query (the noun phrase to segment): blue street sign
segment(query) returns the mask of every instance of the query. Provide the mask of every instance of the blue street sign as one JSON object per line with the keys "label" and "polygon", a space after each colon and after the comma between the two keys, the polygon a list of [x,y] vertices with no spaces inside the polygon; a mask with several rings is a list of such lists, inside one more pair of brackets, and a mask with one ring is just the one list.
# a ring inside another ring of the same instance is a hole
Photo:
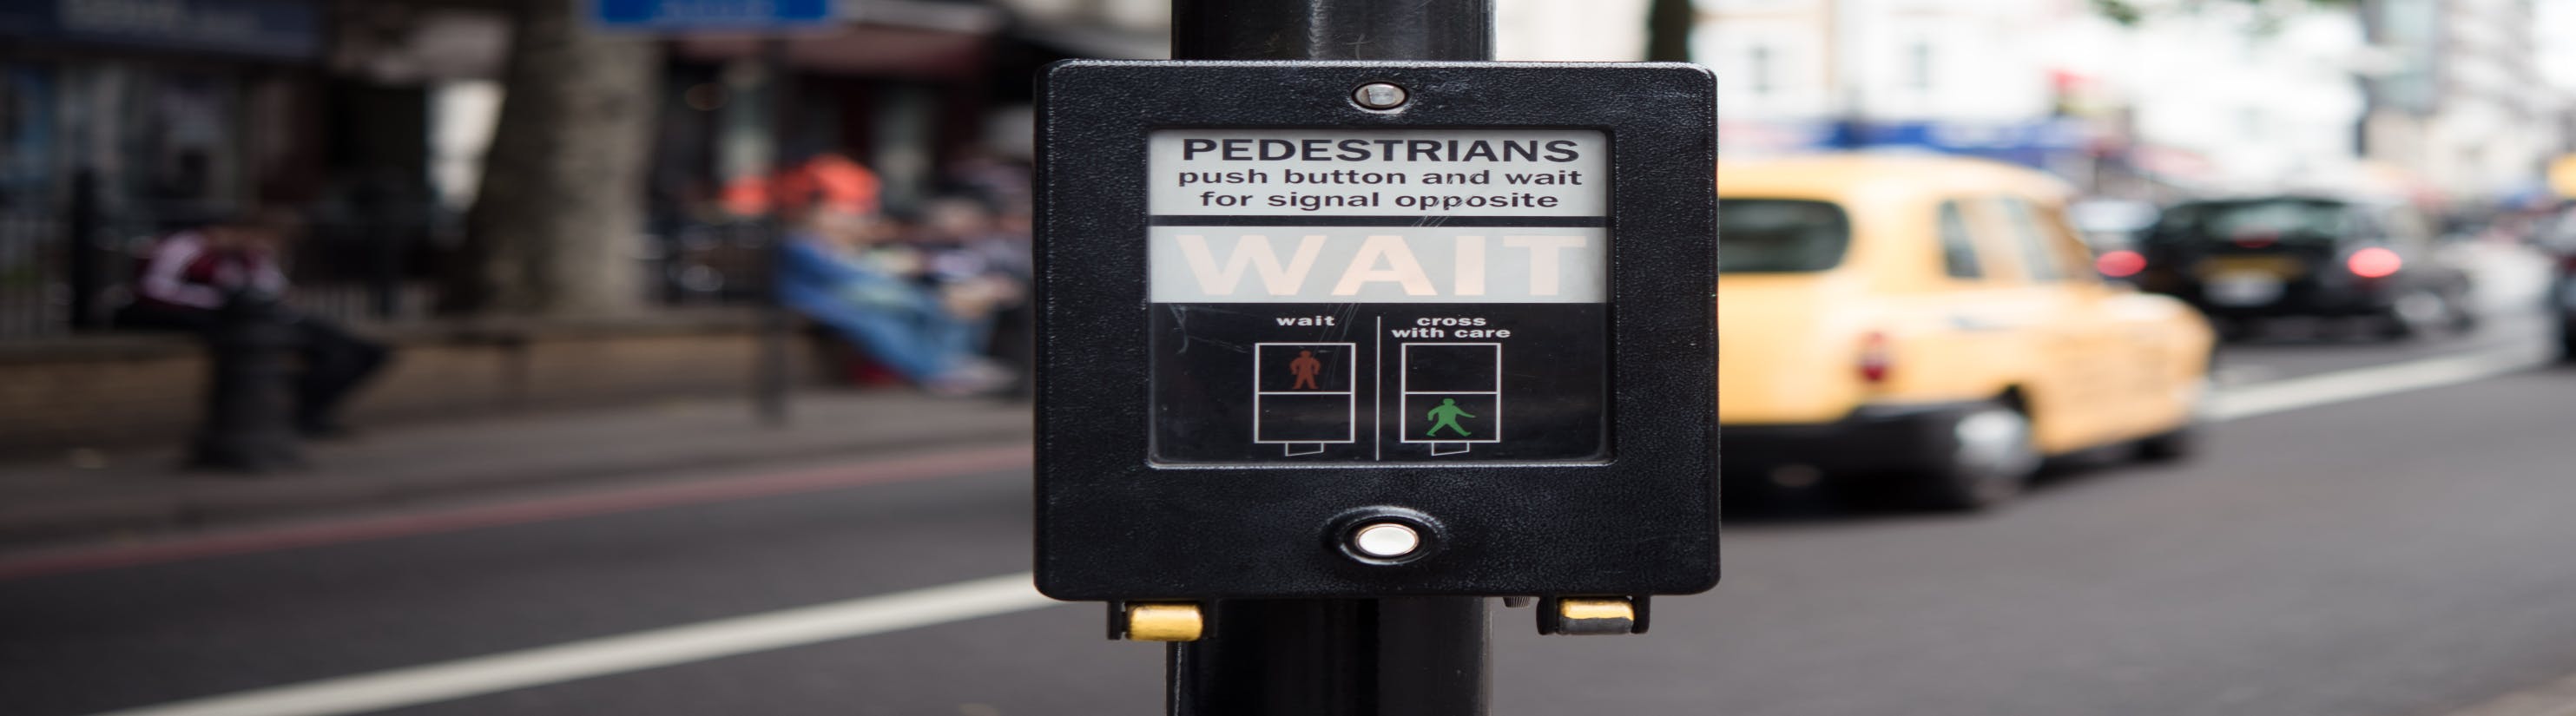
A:
{"label": "blue street sign", "polygon": [[808,27],[833,23],[832,0],[593,0],[593,21],[606,29],[659,31],[724,30],[738,31]]}

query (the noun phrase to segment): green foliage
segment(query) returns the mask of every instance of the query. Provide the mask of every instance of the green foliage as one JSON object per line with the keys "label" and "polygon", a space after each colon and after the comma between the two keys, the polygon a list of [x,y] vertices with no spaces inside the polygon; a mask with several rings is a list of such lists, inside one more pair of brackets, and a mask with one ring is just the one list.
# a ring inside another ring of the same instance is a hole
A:
{"label": "green foliage", "polygon": [[2108,19],[2125,26],[2133,26],[2144,20],[2144,13],[2135,3],[2128,0],[2090,0],[2094,11]]}

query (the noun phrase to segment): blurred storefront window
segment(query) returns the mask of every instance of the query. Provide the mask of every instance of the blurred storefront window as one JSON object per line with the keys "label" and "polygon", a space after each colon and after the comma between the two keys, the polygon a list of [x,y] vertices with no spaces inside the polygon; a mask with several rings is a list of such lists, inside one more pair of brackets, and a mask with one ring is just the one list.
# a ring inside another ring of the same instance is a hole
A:
{"label": "blurred storefront window", "polygon": [[326,42],[323,6],[310,0],[0,0],[0,275],[0,339],[51,333],[94,322],[114,304],[132,252],[166,231],[255,205],[308,200],[318,183],[321,138],[309,116],[323,79],[316,70]]}
{"label": "blurred storefront window", "polygon": [[285,145],[300,141],[292,114],[312,89],[310,76],[297,71],[318,60],[323,42],[321,10],[315,3],[299,0],[0,0],[0,36],[10,40],[0,56],[6,70],[10,156],[0,171],[0,207],[21,210],[58,203],[69,188],[63,178],[80,171],[96,172],[103,183],[103,201],[117,207],[179,207],[171,211],[202,213],[258,199],[262,188],[280,183],[267,174],[300,171],[284,158],[305,154]]}
{"label": "blurred storefront window", "polygon": [[54,74],[48,66],[31,63],[0,63],[0,211],[35,210],[49,203],[58,143],[55,111]]}

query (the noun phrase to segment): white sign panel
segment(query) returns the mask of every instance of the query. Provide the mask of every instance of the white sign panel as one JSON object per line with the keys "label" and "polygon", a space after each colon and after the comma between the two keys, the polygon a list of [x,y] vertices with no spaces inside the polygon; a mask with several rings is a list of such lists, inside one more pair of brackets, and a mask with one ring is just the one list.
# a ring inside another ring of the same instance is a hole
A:
{"label": "white sign panel", "polygon": [[1154,215],[1457,216],[1597,217],[1607,215],[1607,142],[1602,132],[1587,130],[1164,130],[1153,133],[1149,143],[1149,209]]}
{"label": "white sign panel", "polygon": [[1151,300],[1163,303],[1601,303],[1607,299],[1607,141],[1594,130],[1162,130],[1151,135],[1149,164]]}

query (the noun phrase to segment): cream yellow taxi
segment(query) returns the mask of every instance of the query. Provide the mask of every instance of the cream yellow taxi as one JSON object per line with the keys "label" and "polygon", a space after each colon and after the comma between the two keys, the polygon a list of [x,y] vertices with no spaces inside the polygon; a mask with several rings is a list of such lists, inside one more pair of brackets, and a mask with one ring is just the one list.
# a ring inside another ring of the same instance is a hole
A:
{"label": "cream yellow taxi", "polygon": [[1825,483],[1898,493],[1925,507],[1977,510],[2010,499],[2047,458],[2132,446],[2146,459],[2170,459],[2189,451],[2195,417],[2206,398],[2214,336],[2205,319],[2178,301],[2103,283],[2064,213],[2073,188],[2040,172],[1983,160],[1925,156],[1839,155],[1720,163],[1720,418],[1723,462],[1730,485],[1770,487]]}

